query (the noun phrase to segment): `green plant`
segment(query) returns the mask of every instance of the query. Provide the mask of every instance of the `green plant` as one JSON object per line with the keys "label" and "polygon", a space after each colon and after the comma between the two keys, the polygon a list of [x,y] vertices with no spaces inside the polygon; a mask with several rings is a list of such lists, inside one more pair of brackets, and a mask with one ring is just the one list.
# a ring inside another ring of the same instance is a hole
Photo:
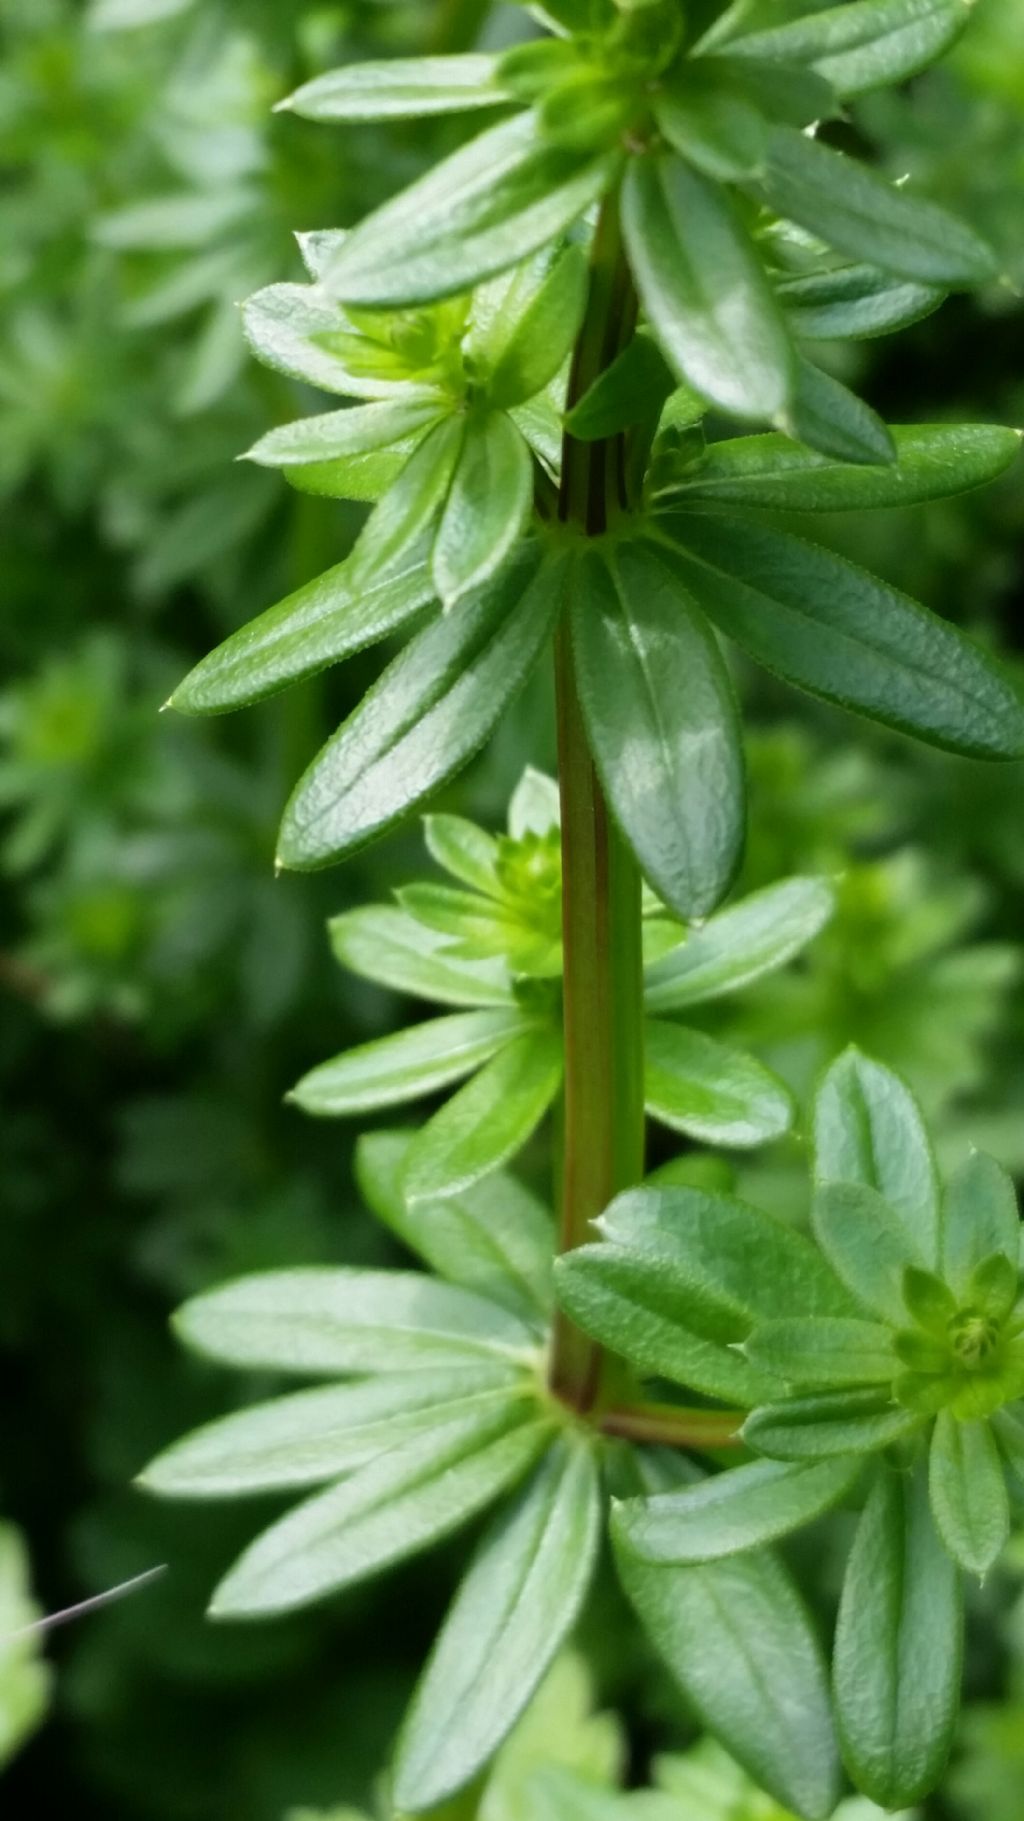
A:
{"label": "green plant", "polygon": [[[303,871],[349,855],[396,825],[470,760],[554,640],[559,733],[560,867],[550,790],[533,775],[516,795],[504,841],[449,816],[429,823],[430,848],[470,891],[412,886],[394,912],[352,913],[335,928],[342,959],[372,977],[477,1008],[354,1052],[303,1081],[297,1096],[316,1110],[363,1111],[479,1074],[417,1135],[370,1133],[359,1151],[365,1197],[433,1274],[309,1268],[249,1277],[186,1303],[178,1324],[189,1345],[232,1366],[341,1380],[231,1417],[162,1454],[145,1476],[152,1490],[191,1497],[325,1486],[257,1538],[217,1589],[214,1614],[248,1618],[304,1607],[445,1536],[496,1502],[419,1685],[396,1750],[395,1803],[418,1813],[459,1798],[488,1763],[578,1619],[598,1556],[605,1479],[626,1501],[612,1524],[625,1590],[701,1720],[779,1803],[807,1817],[831,1814],[839,1794],[833,1703],[816,1633],[787,1569],[764,1546],[869,1487],[840,1614],[833,1680],[842,1758],[860,1788],[889,1807],[921,1798],[943,1769],[959,1693],[960,1579],[994,1561],[1009,1523],[1004,1466],[1020,1474],[1017,1210],[990,1166],[975,1163],[938,1216],[930,1154],[906,1089],[855,1056],[835,1065],[819,1098],[817,1248],[795,1228],[696,1187],[643,1187],[645,1108],[707,1141],[756,1143],[783,1130],[789,1109],[760,1067],[644,1016],[644,877],[651,914],[647,1009],[671,1010],[747,980],[787,959],[825,920],[828,887],[787,880],[712,917],[737,875],[744,829],[743,751],[735,696],[717,632],[787,683],[937,745],[990,760],[1024,755],[1024,710],[1008,675],[965,635],[852,563],[775,527],[769,514],[910,505],[980,484],[1010,466],[1019,437],[995,425],[889,427],[811,355],[820,341],[874,336],[919,320],[950,290],[996,280],[999,262],[971,229],[809,130],[862,92],[915,75],[964,25],[960,0],[854,0],[834,6],[700,3],[553,0],[539,10],[551,33],[503,52],[345,67],[301,87],[288,106],[311,119],[351,122],[499,110],[503,117],[352,229],[303,236],[309,282],[259,291],[244,312],[250,344],[268,366],[358,403],[269,431],[249,453],[312,492],[372,505],[349,557],[218,646],[176,689],[170,705],[207,714],[257,701],[393,633],[412,635],[299,781],[280,828],[279,864]],[[533,1132],[563,1080],[555,1308],[549,1214],[523,1184],[497,1171]],[[708,1478],[695,1462],[741,1441],[764,1457]],[[732,1126],[707,1114],[732,1096],[747,1107]],[[702,1401],[685,1405],[648,1381],[671,1380]],[[715,412],[757,429],[723,438]]]}

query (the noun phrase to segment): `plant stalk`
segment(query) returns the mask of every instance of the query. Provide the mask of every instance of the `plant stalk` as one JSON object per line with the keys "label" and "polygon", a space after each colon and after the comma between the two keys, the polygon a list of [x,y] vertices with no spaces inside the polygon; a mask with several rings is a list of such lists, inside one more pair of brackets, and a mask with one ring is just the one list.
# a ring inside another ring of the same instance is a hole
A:
{"label": "plant stalk", "polygon": [[603,1433],[639,1443],[680,1447],[692,1450],[715,1450],[736,1445],[745,1417],[744,1412],[665,1405],[638,1404],[620,1408],[610,1408],[601,1414],[600,1427]]}
{"label": "plant stalk", "polygon": [[[555,653],[562,827],[565,1078],[560,1252],[587,1241],[591,1222],[616,1195],[643,1176],[644,1152],[641,885],[635,860],[612,823],[589,750],[575,680],[569,628],[564,622],[557,636]],[[575,353],[569,392],[570,405],[581,397],[627,341],[635,320],[635,298],[621,246],[616,199],[608,201],[599,219],[591,260],[589,301]],[[621,504],[621,449],[618,440],[585,444],[565,436],[559,517],[587,536],[601,536]],[[588,1412],[598,1396],[602,1351],[563,1315],[556,1318],[550,1372],[552,1390],[575,1411]]]}

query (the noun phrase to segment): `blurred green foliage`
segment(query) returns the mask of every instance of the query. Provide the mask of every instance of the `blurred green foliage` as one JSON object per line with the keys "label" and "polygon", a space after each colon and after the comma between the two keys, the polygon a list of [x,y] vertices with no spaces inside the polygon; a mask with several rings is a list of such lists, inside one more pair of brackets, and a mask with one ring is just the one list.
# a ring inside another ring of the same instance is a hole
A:
{"label": "blurred green foliage", "polygon": [[[316,396],[246,359],[235,304],[258,285],[302,274],[291,232],[349,223],[437,156],[462,126],[331,133],[270,109],[296,83],[346,59],[507,39],[524,26],[522,9],[442,0],[5,0],[0,25],[0,488],[5,524],[0,641],[0,1180],[0,1510],[22,1528],[45,1606],[61,1607],[163,1560],[171,1571],[150,1589],[54,1635],[50,1722],[3,1772],[9,1813],[55,1808],[130,1821],[353,1821],[345,1802],[367,1810],[412,1678],[454,1579],[454,1550],[306,1619],[255,1629],[203,1625],[204,1598],[253,1522],[245,1513],[164,1511],[133,1494],[130,1478],[166,1441],[223,1407],[224,1381],[171,1347],[164,1316],[184,1294],[251,1267],[388,1258],[386,1239],[356,1205],[347,1125],[315,1126],[280,1105],[282,1091],[317,1059],[394,1027],[398,1001],[331,966],[325,918],[389,892],[419,861],[416,828],[330,875],[273,880],[273,832],[291,777],[375,672],[363,658],[250,717],[199,726],[156,714],[175,682],[208,646],[345,553],[360,510],[300,495],[234,458],[270,426],[317,407]],[[800,965],[701,1020],[783,1073],[803,1104],[823,1063],[851,1038],[906,1074],[925,1100],[950,1162],[971,1137],[1024,1176],[1021,890],[1024,885],[1023,769],[949,761],[824,710],[804,709],[741,671],[753,722],[751,831],[741,891],[808,870],[838,877],[839,914]],[[1023,286],[1019,201],[1024,174],[1024,21],[1019,0],[984,0],[948,64],[899,93],[857,102],[849,127],[895,175],[910,170],[997,241]],[[982,495],[923,509],[826,523],[828,538],[1020,662],[1024,498],[1018,472]],[[976,304],[958,300],[895,342],[834,351],[834,365],[897,423],[948,417],[1021,421],[1020,296],[998,286]],[[928,1816],[1019,1821],[1024,1760],[1024,1609],[1017,1598],[996,1651],[970,1653],[964,1747]],[[690,1744],[694,1730],[647,1661],[623,1649],[615,1589],[603,1584],[581,1639],[600,1692],[629,1718],[631,1775],[643,1781],[653,1752]],[[517,1752],[592,1772],[570,1743],[590,1726],[606,1788],[620,1773],[617,1736],[592,1719],[586,1674],[577,1664],[532,1745],[514,1735],[489,1783],[482,1821],[535,1821],[537,1799],[508,1767]],[[524,763],[551,764],[551,702],[539,683],[444,806],[497,826]],[[40,1719],[48,1682],[33,1646],[0,1656],[0,1754]],[[800,1219],[801,1133],[741,1169],[742,1189]],[[26,1611],[21,1544],[7,1527],[0,1537],[0,1605]],[[833,1592],[829,1548],[801,1568],[823,1600]],[[990,1616],[1013,1605],[1004,1581],[977,1596]]]}

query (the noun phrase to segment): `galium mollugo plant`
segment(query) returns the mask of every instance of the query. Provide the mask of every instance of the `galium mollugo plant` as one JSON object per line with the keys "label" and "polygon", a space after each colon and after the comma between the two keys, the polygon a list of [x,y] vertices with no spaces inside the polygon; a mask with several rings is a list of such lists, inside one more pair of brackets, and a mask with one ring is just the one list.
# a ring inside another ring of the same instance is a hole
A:
{"label": "galium mollugo plant", "polygon": [[[737,874],[745,819],[740,717],[718,634],[794,686],[935,744],[987,759],[1024,754],[1024,709],[1007,675],[964,635],[862,568],[777,528],[768,514],[909,505],[991,480],[1013,461],[1018,433],[998,426],[888,426],[814,358],[820,342],[904,328],[956,290],[997,279],[995,258],[970,227],[831,144],[829,123],[861,92],[915,75],[967,22],[962,0],[688,0],[551,0],[530,10],[545,32],[505,53],[355,65],[315,80],[288,105],[333,123],[494,111],[494,123],[350,231],[303,237],[309,282],[259,292],[244,312],[251,346],[269,365],[355,403],[269,432],[251,453],[313,491],[366,501],[372,508],[350,554],[203,659],[171,700],[189,713],[251,703],[392,634],[407,640],[296,786],[280,831],[279,864],[309,869],[346,856],[424,804],[481,747],[537,662],[554,646],[559,747],[561,943],[554,920],[553,823],[511,834],[516,851],[436,821],[432,839],[472,891],[445,923],[435,886],[397,907],[421,947],[401,965],[436,997],[443,966],[504,995],[482,1011],[505,1035],[464,1095],[533,1044],[522,1023],[546,1007],[529,1117],[504,1125],[496,1095],[468,1101],[490,1130],[459,1156],[451,1102],[421,1134],[372,1133],[359,1147],[362,1192],[431,1273],[304,1269],[249,1277],[192,1301],[178,1319],[185,1340],[223,1363],[331,1380],[187,1438],[148,1472],[153,1490],[191,1495],[320,1487],[255,1541],[214,1595],[217,1616],[251,1617],[303,1607],[414,1553],[495,1505],[426,1667],[395,1752],[395,1805],[422,1813],[467,1789],[495,1751],[581,1612],[600,1542],[606,1482],[620,1500],[612,1527],[625,1592],[700,1720],[772,1796],[799,1816],[827,1817],[838,1798],[840,1756],[860,1788],[889,1807],[915,1800],[941,1773],[958,1700],[961,1569],[988,1567],[1004,1534],[1021,1386],[1009,1201],[986,1165],[938,1209],[924,1140],[905,1090],[853,1057],[836,1064],[818,1102],[815,1239],[730,1198],[642,1184],[653,1043],[644,1007],[644,887],[673,939],[647,975],[672,995],[693,959],[753,914],[748,901],[711,918]],[[773,1540],[864,1495],[829,1680],[816,1632]],[[558,1221],[501,1169],[552,1097],[561,1071]],[[381,911],[361,959],[380,979],[395,926]],[[369,1106],[381,1049],[350,1064]],[[742,1445],[756,1458],[720,1472],[719,1450]]]}

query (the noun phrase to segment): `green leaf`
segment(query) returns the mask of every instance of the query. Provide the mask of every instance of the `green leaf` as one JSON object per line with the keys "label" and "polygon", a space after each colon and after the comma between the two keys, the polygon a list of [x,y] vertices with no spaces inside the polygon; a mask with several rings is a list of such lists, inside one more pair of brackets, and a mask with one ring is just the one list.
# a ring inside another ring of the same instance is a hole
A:
{"label": "green leaf", "polygon": [[287,466],[283,470],[284,479],[295,491],[315,496],[375,504],[398,479],[409,458],[415,451],[418,439],[410,438],[402,443],[360,454]]}
{"label": "green leaf", "polygon": [[858,1786],[884,1809],[908,1808],[926,1795],[941,1777],[951,1745],[958,1705],[962,1650],[962,1596],[958,1572],[939,1541],[929,1509],[925,1474],[919,1470],[911,1476],[891,1470],[881,1473],[865,1508],[850,1555],[839,1612],[833,1667],[837,1716],[844,1761]]}
{"label": "green leaf", "polygon": [[813,1227],[822,1248],[839,1277],[871,1313],[899,1327],[905,1321],[906,1308],[903,1295],[904,1274],[908,1266],[925,1267],[929,1261],[915,1234],[909,1231],[899,1213],[878,1192],[864,1183],[844,1181],[819,1183],[812,1204]]}
{"label": "green leaf", "polygon": [[836,460],[797,445],[784,436],[773,434],[742,437],[711,444],[703,460],[671,485],[672,498],[680,502],[705,500],[774,510],[831,511],[906,506],[951,495],[987,483],[1011,465],[1020,450],[1020,433],[998,426],[976,425],[892,427],[896,461],[882,468]]}
{"label": "green leaf", "polygon": [[561,1032],[537,1028],[526,1032],[504,1048],[422,1128],[411,1146],[404,1175],[404,1189],[411,1203],[449,1196],[464,1190],[513,1156],[526,1143],[558,1092],[563,1070]]}
{"label": "green leaf", "polygon": [[647,1562],[686,1564],[707,1561],[761,1547],[805,1526],[847,1497],[861,1474],[861,1461],[841,1459],[809,1464],[754,1461],[709,1478],[685,1489],[615,1504],[611,1528],[614,1543]]}
{"label": "green leaf", "polygon": [[502,412],[492,411],[467,417],[462,443],[434,544],[432,568],[436,589],[447,611],[465,595],[487,582],[504,562],[525,532],[532,506],[533,468],[529,448],[517,426]]}
{"label": "green leaf", "polygon": [[764,1405],[753,1412],[741,1431],[743,1441],[756,1451],[785,1461],[804,1461],[851,1454],[861,1455],[881,1451],[919,1429],[923,1420],[917,1413],[893,1404],[888,1392],[870,1388],[862,1390],[841,1390]]}
{"label": "green leaf", "polygon": [[851,1303],[814,1246],[791,1227],[733,1199],[686,1188],[645,1188],[618,1196],[594,1224],[605,1243],[578,1248],[558,1263],[557,1278],[560,1301],[574,1321],[649,1374],[663,1375],[710,1395],[749,1406],[779,1395],[779,1384],[745,1360],[735,1348],[748,1336],[756,1319],[787,1315],[795,1305],[810,1312],[849,1314]]}
{"label": "green leaf", "polygon": [[450,814],[436,814],[424,816],[425,843],[431,856],[441,868],[473,889],[495,899],[501,899],[503,894],[498,874],[500,850],[495,838],[476,824],[463,817]]}
{"label": "green leaf", "polygon": [[830,83],[812,69],[795,64],[751,56],[750,55],[701,56],[696,67],[702,72],[726,82],[770,120],[801,127],[832,118],[840,111],[836,95]]}
{"label": "green leaf", "polygon": [[623,234],[641,302],[671,368],[711,403],[741,418],[774,418],[790,403],[795,358],[785,325],[755,250],[727,195],[672,155],[648,154],[631,160],[623,188]]}
{"label": "green leaf", "polygon": [[491,370],[487,382],[487,395],[495,405],[505,408],[519,404],[542,392],[555,378],[571,354],[583,316],[588,290],[588,269],[585,255],[580,247],[569,247],[561,254],[535,291],[528,307],[518,317]]}
{"label": "green leaf", "polygon": [[790,407],[784,415],[786,427],[792,435],[812,448],[839,461],[860,464],[891,464],[896,458],[896,449],[888,428],[877,414],[848,388],[813,364],[802,354],[798,354],[795,386]]}
{"label": "green leaf", "polygon": [[[444,509],[449,489],[461,463],[467,426],[459,414],[443,418],[422,440],[362,527],[349,559],[353,580],[357,585],[406,562],[410,551],[417,548]],[[437,591],[437,547],[435,538],[432,560],[434,587]]]}
{"label": "green leaf", "polygon": [[480,1355],[529,1362],[536,1346],[532,1331],[509,1312],[460,1287],[438,1283],[419,1273],[319,1267],[305,1267],[250,1275],[188,1300],[174,1316],[174,1329],[186,1346],[225,1365],[307,1375],[405,1372],[464,1365]]}
{"label": "green leaf", "polygon": [[900,1217],[912,1248],[923,1255],[924,1265],[934,1269],[939,1259],[939,1193],[934,1159],[920,1110],[910,1091],[897,1075],[850,1046],[829,1069],[819,1088],[814,1109],[814,1165],[817,1181],[861,1183],[877,1191]]}
{"label": "green leaf", "polygon": [[394,59],[380,62],[354,62],[317,76],[277,104],[279,110],[288,110],[310,120],[325,122],[353,122],[412,119],[467,111],[501,104],[509,98],[497,80],[497,57],[473,53],[460,55]]}
{"label": "green leaf", "polygon": [[786,278],[776,284],[776,295],[784,307],[793,333],[804,339],[859,339],[876,337],[910,325],[931,314],[943,300],[945,293],[939,288],[893,279],[890,274],[870,264],[852,264]]}
{"label": "green leaf", "polygon": [[399,906],[373,905],[346,912],[330,920],[328,925],[333,952],[342,965],[354,974],[418,998],[458,1006],[488,1007],[514,1004],[509,972],[500,959],[471,960],[451,955],[448,939],[425,927]]}
{"label": "green leaf", "polygon": [[644,1187],[618,1195],[593,1224],[603,1237],[620,1246],[655,1250],[671,1257],[671,1275],[703,1301],[725,1306],[732,1316],[729,1339],[745,1340],[754,1319],[769,1320],[788,1317],[795,1306],[808,1316],[850,1316],[858,1309],[809,1238],[789,1224],[730,1196],[682,1186]]}
{"label": "green leaf", "polygon": [[[399,397],[404,405],[416,397],[436,398],[436,386],[428,380],[416,385],[403,367],[389,373],[366,368],[366,343],[357,336],[353,326],[320,285],[276,283],[257,292],[242,304],[242,323],[246,340],[257,359],[272,369],[326,391],[358,398],[385,399]],[[345,237],[330,243],[333,252]],[[347,360],[338,348],[344,348],[351,358]]]}
{"label": "green leaf", "polygon": [[[504,955],[507,966],[517,971],[522,945],[535,946],[536,938],[522,923],[511,906],[445,885],[422,883],[399,888],[399,904],[423,927],[449,936],[458,955],[475,956]],[[561,972],[559,955],[556,972]]]}
{"label": "green leaf", "polygon": [[830,884],[822,879],[793,877],[757,891],[710,918],[645,970],[644,1001],[649,1012],[674,1012],[739,991],[760,978],[785,966],[819,933],[834,912],[835,898]]}
{"label": "green leaf", "polygon": [[952,627],[895,589],[842,558],[769,528],[730,519],[727,523],[691,514],[684,520],[660,521],[673,543],[680,579],[715,624],[758,662],[799,687],[942,747],[980,757],[1014,757],[1024,755],[1024,709],[1015,690],[995,661]]}
{"label": "green leaf", "polygon": [[816,1318],[803,1315],[757,1325],[743,1349],[753,1364],[801,1391],[822,1391],[881,1383],[890,1385],[900,1372],[900,1363],[893,1349],[891,1329],[882,1324],[855,1318]]}
{"label": "green leaf", "polygon": [[530,834],[543,836],[560,827],[560,796],[558,782],[528,764],[510,799],[508,818],[509,833],[517,842]]}
{"label": "green leaf", "polygon": [[472,1011],[429,1020],[356,1047],[316,1067],[303,1076],[287,1097],[310,1115],[333,1117],[400,1104],[460,1081],[521,1036],[525,1027],[523,1016],[517,1005],[504,1009]]}
{"label": "green leaf", "polygon": [[690,1568],[645,1563],[620,1541],[616,1553],[620,1578],[645,1630],[704,1727],[717,1737],[757,1782],[789,1810],[816,1821],[831,1815],[837,1796],[838,1769],[824,1664],[811,1622],[788,1574],[770,1554],[750,1554]]}
{"label": "green leaf", "polygon": [[766,122],[759,110],[716,63],[693,60],[675,67],[658,87],[653,98],[653,110],[660,133],[686,161],[712,180],[727,183],[757,175],[764,165],[767,148]]}
{"label": "green leaf", "polygon": [[726,892],[738,865],[744,832],[745,794],[742,747],[734,691],[713,635],[656,547],[637,542],[615,544],[604,557],[581,560],[572,589],[572,635],[576,677],[590,748],[611,809],[648,880],[670,908],[685,917],[708,913]]}
{"label": "green leaf", "polygon": [[269,431],[252,446],[245,458],[263,466],[282,467],[297,464],[323,462],[376,450],[405,441],[427,430],[439,415],[439,404],[431,401],[379,401],[337,411],[302,418]]}
{"label": "green leaf", "polygon": [[793,1110],[790,1094],[781,1081],[750,1056],[697,1031],[661,1020],[646,1020],[645,1104],[650,1115],[669,1127],[710,1144],[747,1149],[781,1136],[791,1125]]}
{"label": "green leaf", "polygon": [[851,4],[829,7],[732,40],[728,48],[735,54],[810,63],[843,98],[908,80],[942,55],[965,27],[970,11],[964,0],[854,0]]}
{"label": "green leaf", "polygon": [[864,260],[903,277],[932,285],[966,289],[998,277],[998,262],[990,247],[967,226],[941,207],[892,186],[874,170],[790,127],[776,127],[771,134],[766,172],[760,184],[769,204],[775,211],[856,260]]}
{"label": "green leaf", "polygon": [[527,1420],[531,1400],[508,1398],[441,1421],[421,1436],[387,1452],[339,1484],[308,1499],[257,1538],[216,1588],[209,1609],[212,1618],[264,1617],[300,1609],[367,1578],[459,1529],[525,1473],[553,1433],[550,1419]]}
{"label": "green leaf", "polygon": [[510,266],[563,233],[613,182],[621,160],[618,153],[572,152],[550,146],[540,135],[533,114],[524,113],[487,130],[361,222],[346,238],[323,276],[327,291],[348,304],[381,309],[451,296]]}
{"label": "green leaf", "polygon": [[401,1182],[414,1133],[407,1131],[378,1131],[361,1136],[356,1145],[355,1170],[361,1194],[380,1219],[438,1275],[509,1307],[529,1320],[549,1315],[553,1300],[553,1226],[547,1208],[523,1185],[506,1172],[495,1172],[482,1184],[441,1201],[409,1205]]}
{"label": "green leaf", "polygon": [[507,567],[493,585],[421,632],[389,667],[307,771],[286,809],[280,840],[281,864],[306,869],[329,863],[384,832],[455,774],[485,741],[505,707],[524,682],[547,641],[562,602],[566,559],[529,550]]}
{"label": "green leaf", "polygon": [[387,636],[421,612],[435,597],[425,545],[409,551],[403,564],[383,576],[356,582],[349,561],[334,566],[234,633],[198,664],[178,686],[167,705],[188,714],[220,713],[255,703]]}
{"label": "green leaf", "polygon": [[465,1409],[477,1409],[480,1398],[523,1388],[519,1369],[480,1357],[446,1369],[396,1373],[351,1384],[321,1387],[262,1403],[201,1427],[160,1454],[137,1480],[146,1491],[165,1497],[203,1499],[302,1489],[336,1479]]}
{"label": "green leaf", "polygon": [[568,1437],[553,1446],[510,1506],[494,1520],[478,1548],[455,1597],[413,1699],[398,1741],[393,1795],[397,1808],[418,1811],[434,1806],[461,1789],[487,1763],[517,1721],[578,1618],[594,1570],[603,1516],[593,1447],[583,1438]]}
{"label": "green leaf", "polygon": [[727,1403],[749,1407],[777,1393],[776,1383],[752,1368],[734,1348],[733,1342],[742,1338],[750,1323],[675,1273],[675,1262],[666,1249],[630,1250],[623,1246],[604,1244],[580,1246],[556,1260],[555,1277],[558,1302],[573,1322],[599,1342],[630,1361],[645,1376],[660,1376]]}
{"label": "green leaf", "polygon": [[937,1417],[929,1454],[929,1496],[934,1519],[945,1547],[962,1569],[983,1579],[1001,1554],[1010,1534],[1010,1509],[1002,1462],[990,1424],[983,1421],[961,1421],[949,1410],[941,1410]]}
{"label": "green leaf", "polygon": [[575,439],[585,442],[609,438],[646,420],[656,418],[676,382],[657,345],[649,334],[638,332],[574,405],[565,418],[565,427]]}
{"label": "green leaf", "polygon": [[991,1419],[991,1424],[1002,1458],[1013,1481],[1016,1498],[1024,1497],[1024,1416],[1019,1407],[1015,1410],[1003,1409],[995,1412]]}
{"label": "green leaf", "polygon": [[955,1291],[965,1295],[974,1270],[991,1254],[999,1252],[1018,1270],[1021,1258],[1021,1226],[1013,1181],[996,1161],[982,1152],[972,1152],[949,1178],[942,1202],[942,1273]]}

